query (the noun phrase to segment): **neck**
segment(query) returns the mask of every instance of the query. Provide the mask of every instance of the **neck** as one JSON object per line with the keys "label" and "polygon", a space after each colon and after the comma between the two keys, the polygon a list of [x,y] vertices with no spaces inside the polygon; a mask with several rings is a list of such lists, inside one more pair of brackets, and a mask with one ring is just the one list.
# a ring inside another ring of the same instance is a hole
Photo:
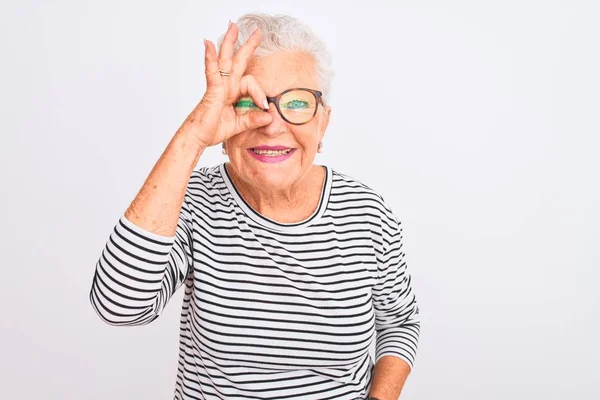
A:
{"label": "neck", "polygon": [[249,183],[241,179],[229,162],[226,166],[233,183],[242,198],[256,211],[267,218],[283,223],[293,223],[302,221],[310,217],[317,208],[321,195],[325,178],[325,169],[320,166],[314,165],[297,181],[285,188],[265,189]]}

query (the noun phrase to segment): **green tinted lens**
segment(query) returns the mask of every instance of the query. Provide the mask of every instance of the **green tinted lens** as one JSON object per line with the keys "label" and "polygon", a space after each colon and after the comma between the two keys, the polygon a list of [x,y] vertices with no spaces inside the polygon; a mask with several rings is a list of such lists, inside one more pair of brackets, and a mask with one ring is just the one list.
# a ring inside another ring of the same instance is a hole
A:
{"label": "green tinted lens", "polygon": [[239,100],[234,104],[234,108],[237,114],[243,114],[249,111],[254,110],[260,109],[253,101],[250,97],[244,97]]}
{"label": "green tinted lens", "polygon": [[287,120],[293,123],[302,123],[307,122],[312,119],[313,115],[314,115],[317,104],[315,95],[311,92],[304,90],[294,90],[284,94],[280,99],[279,104],[280,110]]}

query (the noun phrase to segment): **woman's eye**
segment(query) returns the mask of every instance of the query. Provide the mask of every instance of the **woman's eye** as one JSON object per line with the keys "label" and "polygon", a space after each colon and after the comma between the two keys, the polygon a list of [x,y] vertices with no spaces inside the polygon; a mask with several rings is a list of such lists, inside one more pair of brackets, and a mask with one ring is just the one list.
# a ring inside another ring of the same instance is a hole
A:
{"label": "woman's eye", "polygon": [[251,99],[240,99],[235,105],[236,108],[258,108]]}
{"label": "woman's eye", "polygon": [[308,108],[309,105],[307,101],[297,100],[292,100],[283,104],[282,107],[289,109],[301,109]]}

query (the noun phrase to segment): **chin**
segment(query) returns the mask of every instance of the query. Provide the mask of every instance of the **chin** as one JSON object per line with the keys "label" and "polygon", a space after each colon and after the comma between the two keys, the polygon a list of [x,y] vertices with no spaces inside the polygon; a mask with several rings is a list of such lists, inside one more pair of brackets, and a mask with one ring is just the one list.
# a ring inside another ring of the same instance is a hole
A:
{"label": "chin", "polygon": [[268,165],[262,168],[259,167],[252,176],[252,183],[257,186],[265,188],[280,189],[286,188],[298,180],[300,176],[299,172],[300,168],[299,166],[291,166],[287,167],[282,165],[278,167],[274,165]]}

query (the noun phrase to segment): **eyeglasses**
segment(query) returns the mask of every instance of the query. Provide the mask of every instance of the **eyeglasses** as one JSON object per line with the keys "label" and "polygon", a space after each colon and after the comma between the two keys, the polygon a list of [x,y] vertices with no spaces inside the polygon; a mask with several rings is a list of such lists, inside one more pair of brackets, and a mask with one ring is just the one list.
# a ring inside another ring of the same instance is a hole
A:
{"label": "eyeglasses", "polygon": [[[267,96],[267,102],[275,104],[277,111],[285,121],[291,124],[298,125],[306,124],[312,120],[317,112],[319,103],[323,104],[322,97],[322,92],[316,90],[305,88],[291,88],[274,97]],[[250,97],[245,97],[238,100],[234,105],[235,112],[238,114],[244,114],[253,110],[267,110],[256,105]]]}

